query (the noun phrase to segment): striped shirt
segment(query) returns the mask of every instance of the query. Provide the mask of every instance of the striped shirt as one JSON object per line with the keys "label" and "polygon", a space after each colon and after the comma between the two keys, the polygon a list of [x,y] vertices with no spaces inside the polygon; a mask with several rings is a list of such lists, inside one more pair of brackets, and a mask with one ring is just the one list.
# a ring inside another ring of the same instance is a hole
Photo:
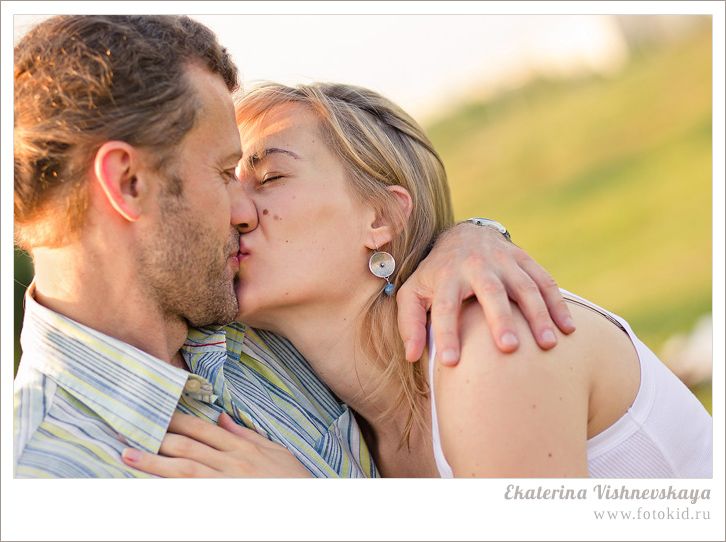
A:
{"label": "striped shirt", "polygon": [[[179,369],[132,346],[87,327],[43,307],[32,298],[32,285],[25,299],[25,313],[21,342],[23,354],[14,386],[14,476],[20,478],[151,477],[122,463],[121,452],[127,446],[118,437],[122,434],[131,446],[157,454],[175,410],[215,421],[222,410],[275,441],[288,447],[314,476],[378,476],[351,411],[338,402],[289,343],[273,336],[255,333],[241,325],[192,331],[182,353],[196,374]],[[275,357],[279,350],[290,369]]]}
{"label": "striped shirt", "polygon": [[339,401],[313,371],[307,362],[288,341],[272,333],[252,329],[242,324],[234,323],[222,328],[207,328],[191,330],[182,352],[192,372],[211,382],[227,412],[237,421],[255,430],[272,441],[286,446],[315,477],[377,477],[376,468],[351,410]]}

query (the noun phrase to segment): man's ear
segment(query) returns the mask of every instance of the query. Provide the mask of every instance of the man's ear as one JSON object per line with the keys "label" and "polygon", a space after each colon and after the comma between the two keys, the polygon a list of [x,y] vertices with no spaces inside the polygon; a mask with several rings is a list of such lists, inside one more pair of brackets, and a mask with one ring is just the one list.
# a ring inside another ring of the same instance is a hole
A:
{"label": "man's ear", "polygon": [[141,213],[140,184],[138,178],[139,157],[135,148],[127,143],[120,141],[108,141],[101,146],[96,154],[94,162],[94,170],[95,176],[111,206],[125,219],[131,222],[137,221]]}
{"label": "man's ear", "polygon": [[412,199],[410,193],[404,188],[398,185],[391,185],[386,188],[394,197],[396,203],[396,207],[384,217],[378,212],[375,219],[371,224],[369,230],[368,241],[365,245],[371,249],[375,249],[388,243],[396,237],[403,229],[412,211]]}

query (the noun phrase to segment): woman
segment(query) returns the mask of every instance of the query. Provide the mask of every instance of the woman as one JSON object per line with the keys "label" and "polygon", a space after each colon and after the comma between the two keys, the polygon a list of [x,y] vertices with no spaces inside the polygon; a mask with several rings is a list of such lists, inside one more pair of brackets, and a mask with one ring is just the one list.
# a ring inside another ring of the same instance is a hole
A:
{"label": "woman", "polygon": [[[419,363],[408,363],[396,331],[396,305],[392,293],[413,271],[436,235],[454,222],[444,167],[424,132],[405,112],[378,94],[362,88],[328,83],[290,88],[270,83],[246,93],[237,103],[244,158],[238,174],[258,209],[259,226],[243,236],[239,287],[240,321],[288,337],[336,395],[354,410],[381,475],[397,477],[711,477],[711,417],[689,391],[635,336],[626,322],[580,298],[566,294],[578,333],[558,336],[558,348],[543,352],[526,333],[519,349],[505,360],[492,340],[483,312],[472,305],[464,309],[460,323],[462,347],[459,366],[447,367],[436,361],[434,340]],[[521,332],[527,324],[514,305],[515,320]]]}

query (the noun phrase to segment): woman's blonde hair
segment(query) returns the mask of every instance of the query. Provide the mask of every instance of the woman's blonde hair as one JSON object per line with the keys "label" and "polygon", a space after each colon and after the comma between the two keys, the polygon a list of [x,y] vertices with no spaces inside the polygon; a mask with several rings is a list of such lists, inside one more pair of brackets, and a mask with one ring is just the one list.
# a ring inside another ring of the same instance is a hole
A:
{"label": "woman's blonde hair", "polygon": [[[384,248],[396,259],[396,273],[392,280],[397,290],[426,255],[437,235],[455,223],[445,169],[439,156],[423,129],[400,107],[376,92],[356,86],[331,83],[317,83],[292,87],[265,82],[236,96],[237,123],[242,131],[278,107],[289,104],[301,105],[316,113],[321,131],[328,145],[345,166],[353,194],[376,209],[390,224],[400,225],[400,233]],[[377,389],[382,390],[389,384],[398,381],[401,392],[393,408],[406,404],[410,412],[401,445],[405,443],[415,420],[422,421],[422,416],[417,407],[420,398],[428,393],[427,379],[422,373],[420,363],[407,363],[398,332],[396,306],[392,297],[380,294],[371,299],[360,320],[358,336],[360,349],[384,370]],[[409,192],[413,203],[410,215],[406,220],[395,196],[386,188],[397,184]]]}

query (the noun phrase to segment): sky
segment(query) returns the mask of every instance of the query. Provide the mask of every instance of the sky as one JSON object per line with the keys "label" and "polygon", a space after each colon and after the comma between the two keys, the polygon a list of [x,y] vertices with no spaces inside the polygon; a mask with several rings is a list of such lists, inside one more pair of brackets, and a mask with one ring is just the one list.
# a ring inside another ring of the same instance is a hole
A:
{"label": "sky", "polygon": [[[481,96],[524,83],[534,73],[571,74],[579,71],[614,72],[627,61],[627,48],[612,18],[606,15],[503,15],[441,13],[435,14],[302,14],[192,15],[214,30],[222,44],[228,48],[239,67],[244,81],[267,80],[290,83],[324,80],[352,83],[374,88],[396,101],[421,121],[445,114],[450,107],[475,94]],[[14,21],[15,39],[43,17],[18,14]]]}
{"label": "sky", "polygon": [[[723,2],[219,2],[2,2],[2,179],[2,297],[5,301],[2,320],[3,370],[7,372],[12,353],[12,300],[11,275],[12,215],[10,211],[10,144],[12,95],[10,71],[13,31],[21,31],[38,18],[21,15],[60,13],[188,13],[211,27],[232,53],[246,81],[265,79],[288,83],[329,80],[365,85],[384,93],[422,121],[434,118],[473,93],[480,96],[525,82],[534,73],[571,73],[584,68],[606,74],[619,68],[628,57],[621,38],[607,13],[715,13],[715,96],[723,98]],[[377,524],[364,521],[354,535],[364,539],[445,539],[465,539],[475,535],[466,530],[468,518],[480,518],[483,502],[495,503],[497,518],[489,514],[488,536],[506,540],[516,525],[518,539],[536,539],[547,535],[541,530],[553,510],[547,503],[506,503],[502,499],[505,483],[477,487],[477,495],[441,487],[433,498],[430,486],[390,485],[366,504],[398,512],[401,522]],[[12,484],[15,503],[30,503],[47,520],[32,522],[38,540],[66,524],[72,540],[113,538],[132,539],[136,522],[154,516],[147,511],[163,506],[161,487],[172,487],[181,495],[207,492],[209,487],[188,481],[181,485],[146,485],[144,494],[122,492],[122,500],[110,500],[119,487],[102,482],[93,486],[93,494],[104,494],[104,499],[84,499],[85,514],[81,522],[64,519],[55,490],[36,491],[37,485]],[[267,538],[264,521],[246,521],[246,510],[265,518],[264,501],[281,486],[268,480],[265,485],[249,482],[226,490],[242,492],[240,504],[226,498],[217,504],[219,513],[205,522],[190,522],[184,531],[164,531],[168,537],[213,539],[234,538]],[[3,459],[2,470],[3,496],[12,479],[6,435],[10,428],[12,381],[2,378]],[[630,523],[627,538],[671,537],[667,523]],[[557,504],[557,518],[565,508],[568,525],[592,516],[592,503]],[[294,521],[282,522],[273,516],[278,539],[304,532],[313,539],[325,539],[325,532],[294,530]],[[714,147],[723,148],[723,99],[714,101]],[[585,524],[591,532],[609,540],[622,537],[615,524]],[[723,202],[723,163],[715,164],[714,201]],[[277,495],[298,495],[296,507],[304,511],[304,500],[310,500],[309,485],[299,492],[286,486]],[[364,488],[341,483],[323,489],[351,498]],[[714,277],[723,277],[723,241],[715,241]],[[433,519],[457,517],[457,521],[426,523],[420,531],[411,516],[430,513]],[[723,213],[714,213],[714,234],[723,236]],[[107,519],[111,504],[125,513],[120,520]],[[723,285],[714,281],[714,299],[723,300]],[[8,499],[3,499],[3,539],[8,539],[5,528]],[[714,312],[714,328],[723,329],[722,313]],[[721,352],[714,349],[714,359],[725,359]],[[339,525],[340,518],[330,517],[330,524]],[[325,499],[316,485],[315,498]],[[260,495],[259,503],[244,496]],[[237,524],[237,529],[227,530],[228,523]],[[22,513],[22,505],[11,509]]]}
{"label": "sky", "polygon": [[[565,76],[582,72],[595,72],[605,75],[615,72],[627,63],[628,51],[620,31],[611,14],[627,12],[626,7],[642,14],[654,10],[638,8],[639,2],[578,2],[578,15],[555,9],[560,3],[536,2],[368,2],[213,2],[196,3],[174,2],[102,2],[94,5],[108,13],[135,13],[181,12],[179,6],[190,6],[188,13],[214,30],[222,44],[228,48],[240,69],[243,82],[268,80],[291,84],[319,80],[343,82],[370,87],[391,98],[423,123],[444,115],[464,100],[485,97],[521,85],[537,74]],[[42,19],[42,13],[84,12],[88,4],[81,2],[20,2],[14,17],[14,40],[18,39],[28,27]],[[535,6],[537,15],[527,14],[526,8]],[[683,13],[698,13],[697,9],[684,9]],[[653,17],[663,17],[655,11]]]}
{"label": "sky", "polygon": [[223,44],[228,44],[246,80],[267,79],[290,83],[323,79],[357,84],[372,87],[395,100],[419,119],[428,117],[479,88],[489,90],[523,81],[530,70],[560,67],[566,71],[587,68],[606,71],[617,68],[626,57],[624,44],[611,19],[597,15],[535,17],[537,16],[438,15],[320,15],[227,17],[223,16],[196,16],[216,31]]}

